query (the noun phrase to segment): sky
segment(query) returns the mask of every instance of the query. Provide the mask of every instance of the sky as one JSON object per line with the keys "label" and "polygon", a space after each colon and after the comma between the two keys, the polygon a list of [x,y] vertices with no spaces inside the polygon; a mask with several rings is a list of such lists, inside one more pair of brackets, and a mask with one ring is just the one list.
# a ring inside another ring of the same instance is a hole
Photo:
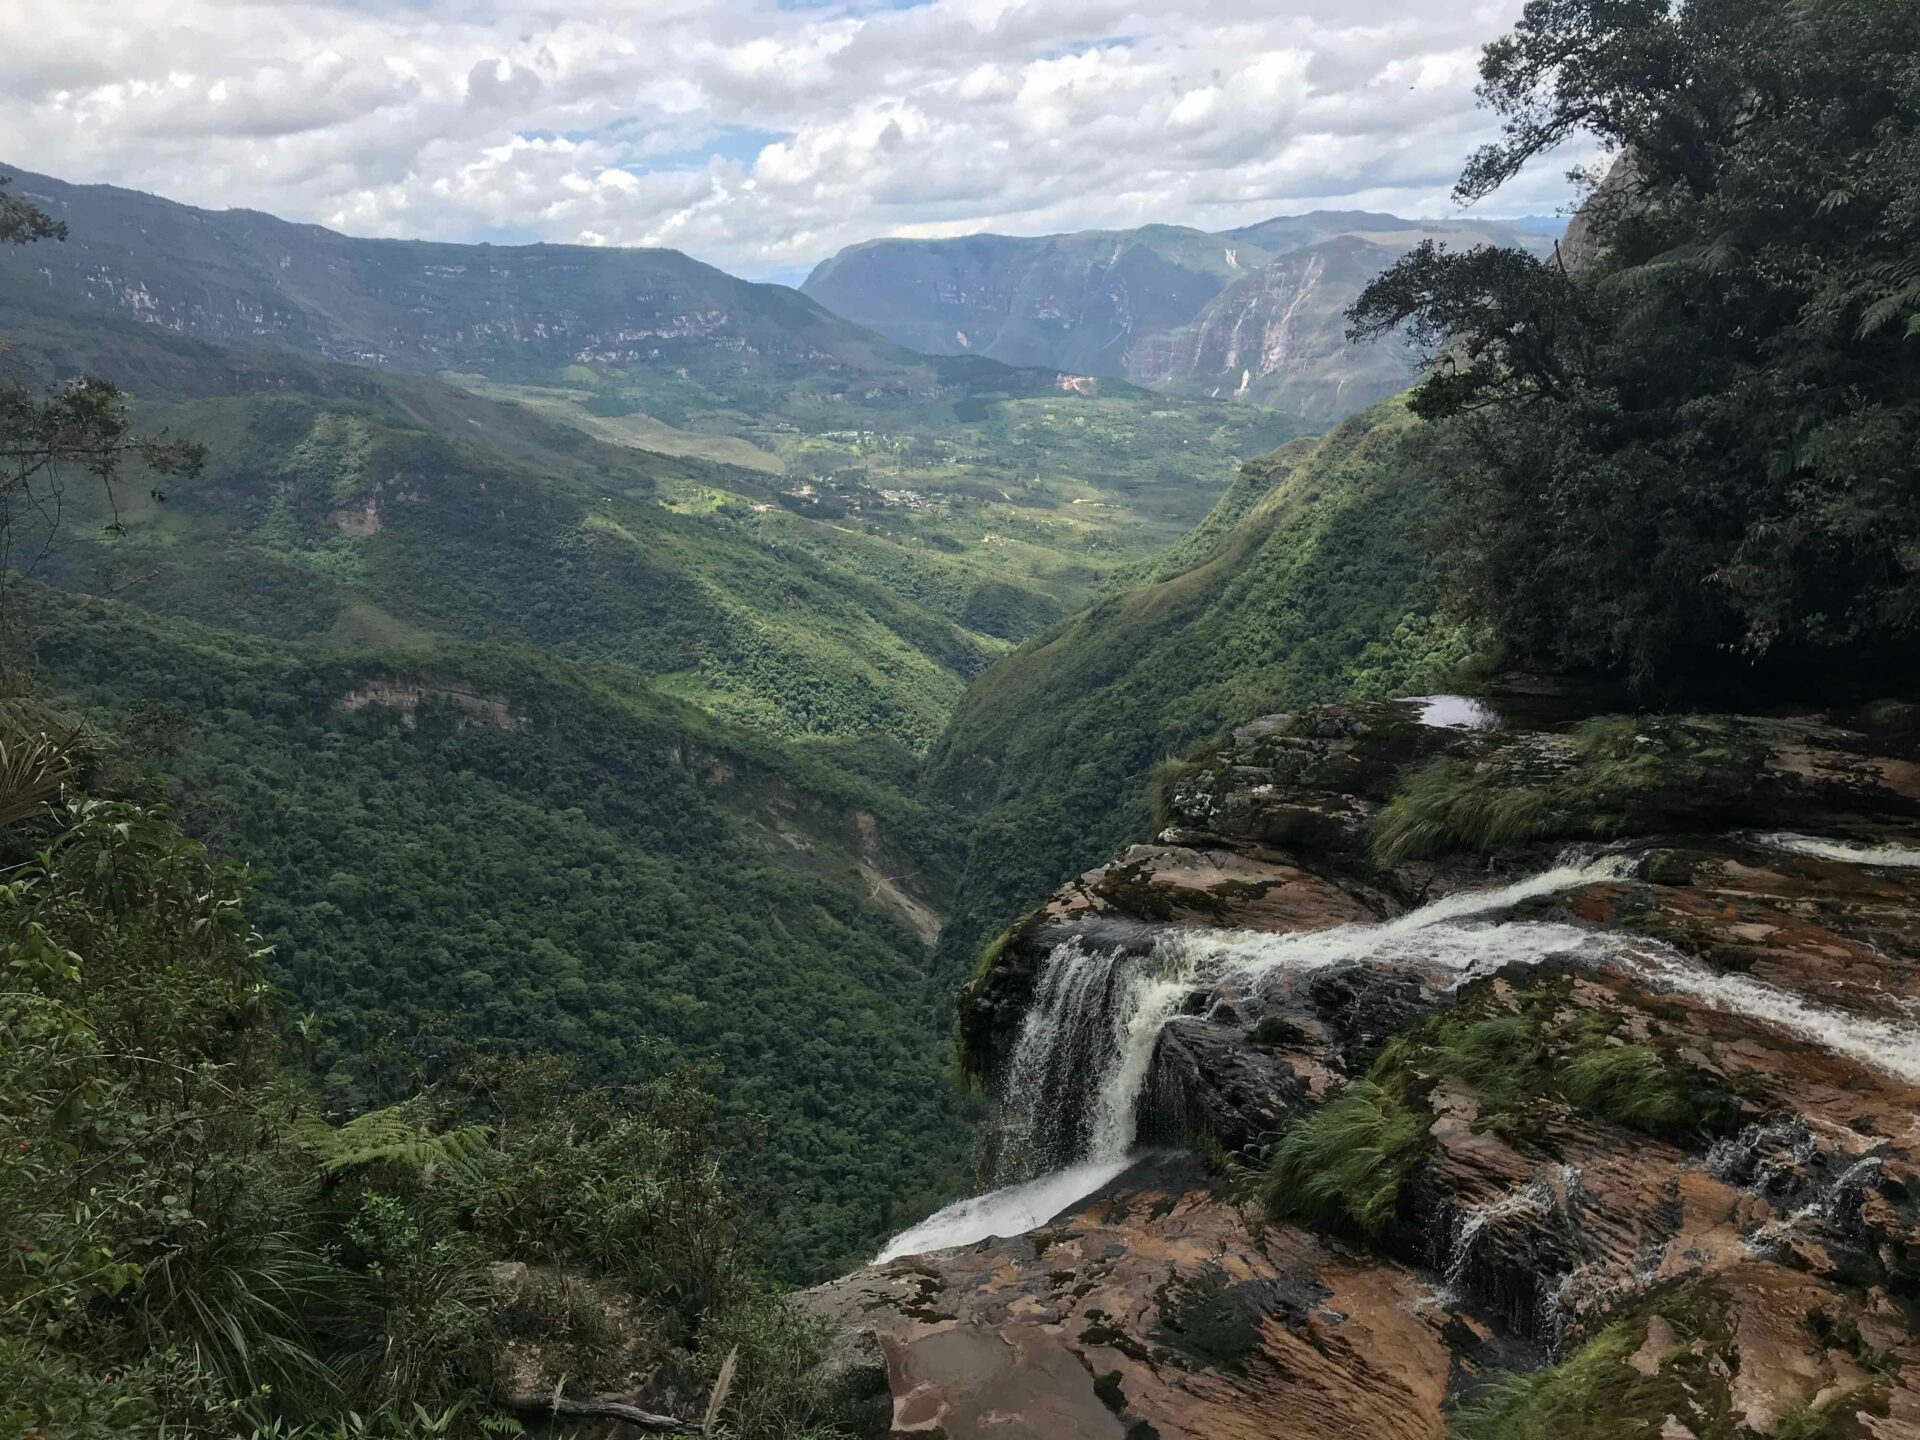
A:
{"label": "sky", "polygon": [[[1164,222],[1218,229],[1316,208],[1367,208],[1428,217],[1456,212],[1448,196],[1463,159],[1496,128],[1473,95],[1479,47],[1516,19],[1522,0],[935,0],[920,3],[640,0],[184,0],[0,0],[0,160],[73,181],[123,184],[206,207],[246,206],[360,235],[669,246],[750,277],[793,279],[844,245],[875,237],[1028,234]],[[1571,153],[1541,162],[1471,213],[1492,217],[1555,213],[1569,202]]]}

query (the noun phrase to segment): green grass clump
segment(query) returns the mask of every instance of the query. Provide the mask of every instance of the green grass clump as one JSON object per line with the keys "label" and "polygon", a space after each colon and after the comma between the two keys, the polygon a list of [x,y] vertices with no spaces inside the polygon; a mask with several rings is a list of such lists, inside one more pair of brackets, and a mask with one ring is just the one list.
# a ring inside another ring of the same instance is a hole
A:
{"label": "green grass clump", "polygon": [[1325,1105],[1290,1128],[1275,1144],[1255,1189],[1271,1215],[1326,1224],[1350,1223],[1371,1234],[1382,1233],[1396,1216],[1401,1189],[1425,1156],[1428,1145],[1428,1120],[1398,1093],[1367,1078],[1351,1082]]}
{"label": "green grass clump", "polygon": [[[1612,1440],[1628,1435],[1656,1434],[1668,1415],[1677,1418],[1698,1436],[1731,1436],[1734,1432],[1727,1353],[1732,1342],[1725,1295],[1711,1284],[1695,1283],[1662,1292],[1604,1328],[1552,1366],[1498,1380],[1453,1413],[1446,1432],[1449,1440]],[[1659,1355],[1651,1374],[1626,1363],[1644,1346],[1656,1314],[1672,1328],[1676,1342]]]}
{"label": "green grass clump", "polygon": [[1738,1106],[1699,1071],[1659,1045],[1619,1039],[1622,1016],[1573,1004],[1570,981],[1555,978],[1510,993],[1481,985],[1452,1008],[1388,1043],[1365,1075],[1279,1136],[1253,1186],[1270,1216],[1354,1227],[1374,1235],[1384,1230],[1396,1215],[1401,1189],[1428,1153],[1428,1120],[1419,1098],[1434,1081],[1446,1079],[1473,1090],[1481,1125],[1502,1134],[1538,1133],[1569,1107],[1660,1136],[1715,1125],[1738,1113]]}
{"label": "green grass clump", "polygon": [[1827,1440],[1838,1433],[1836,1429],[1837,1413],[1828,1407],[1816,1406],[1810,1398],[1800,1401],[1780,1418],[1774,1431],[1774,1440]]}
{"label": "green grass clump", "polygon": [[1447,1429],[1448,1440],[1536,1440],[1545,1435],[1565,1435],[1568,1425],[1582,1425],[1599,1412],[1626,1369],[1624,1362],[1644,1340],[1644,1323],[1623,1322],[1610,1326],[1559,1364],[1497,1382],[1488,1392],[1455,1413]]}
{"label": "green grass clump", "polygon": [[1369,843],[1377,861],[1389,863],[1456,850],[1486,851],[1501,845],[1554,836],[1598,837],[1616,833],[1626,824],[1634,803],[1662,790],[1681,793],[1710,774],[1709,765],[1734,771],[1750,757],[1724,727],[1699,717],[1649,722],[1630,715],[1603,715],[1582,722],[1570,735],[1575,763],[1562,774],[1544,776],[1503,769],[1498,757],[1481,761],[1445,756],[1412,773],[1375,821]]}
{"label": "green grass clump", "polygon": [[1446,756],[1415,773],[1375,821],[1371,836],[1371,852],[1384,864],[1453,849],[1485,850],[1538,837],[1554,828],[1559,818],[1555,792],[1548,787],[1518,786],[1468,761]]}
{"label": "green grass clump", "polygon": [[1683,1068],[1651,1046],[1639,1044],[1604,1045],[1577,1055],[1558,1074],[1561,1092],[1575,1107],[1654,1134],[1689,1126],[1700,1117]]}
{"label": "green grass clump", "polygon": [[1703,1074],[1665,1045],[1621,1040],[1622,1015],[1574,1004],[1570,981],[1551,978],[1504,994],[1488,985],[1471,992],[1457,1005],[1387,1044],[1369,1072],[1374,1081],[1411,1092],[1419,1081],[1446,1078],[1471,1088],[1477,1099],[1481,1123],[1501,1132],[1532,1132],[1552,1122],[1557,1108],[1563,1105],[1656,1135],[1671,1135],[1702,1126],[1711,1128],[1737,1112],[1737,1105]]}

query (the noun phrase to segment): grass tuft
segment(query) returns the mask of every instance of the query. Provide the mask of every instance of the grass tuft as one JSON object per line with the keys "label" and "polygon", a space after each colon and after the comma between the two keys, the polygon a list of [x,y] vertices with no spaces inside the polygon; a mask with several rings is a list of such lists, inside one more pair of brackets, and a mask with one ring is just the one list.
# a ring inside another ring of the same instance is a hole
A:
{"label": "grass tuft", "polygon": [[1651,1133],[1666,1133],[1695,1123],[1700,1114],[1683,1069],[1650,1046],[1640,1044],[1607,1045],[1575,1056],[1559,1073],[1559,1085],[1568,1100],[1578,1108]]}
{"label": "grass tuft", "polygon": [[1366,1078],[1349,1083],[1333,1099],[1286,1131],[1271,1149],[1266,1170],[1256,1181],[1256,1192],[1272,1216],[1326,1224],[1349,1223],[1372,1235],[1384,1231],[1397,1215],[1401,1188],[1422,1161],[1428,1147],[1428,1120],[1394,1091]]}
{"label": "grass tuft", "polygon": [[1374,857],[1384,865],[1452,849],[1485,850],[1538,837],[1552,830],[1557,820],[1555,792],[1545,787],[1517,786],[1462,759],[1445,757],[1416,772],[1375,820],[1370,841]]}

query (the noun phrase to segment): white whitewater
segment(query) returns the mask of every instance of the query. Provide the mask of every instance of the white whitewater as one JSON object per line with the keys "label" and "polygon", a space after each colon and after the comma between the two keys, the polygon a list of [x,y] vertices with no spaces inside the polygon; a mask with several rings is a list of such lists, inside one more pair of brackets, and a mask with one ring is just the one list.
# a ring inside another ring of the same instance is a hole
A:
{"label": "white whitewater", "polygon": [[1920,1084],[1920,1029],[1829,1009],[1808,1001],[1795,994],[1739,974],[1717,974],[1669,948],[1653,942],[1635,942],[1616,953],[1617,967],[1653,987],[1686,994],[1720,1010],[1757,1020],[1831,1052],[1855,1059],[1909,1082]]}
{"label": "white whitewater", "polygon": [[893,1238],[873,1261],[876,1265],[907,1256],[967,1245],[989,1238],[1018,1236],[1037,1228],[1075,1202],[1095,1192],[1134,1164],[1134,1157],[1123,1156],[1073,1166],[1033,1180],[954,1203]]}
{"label": "white whitewater", "polygon": [[1083,1162],[1110,1162],[1126,1155],[1134,1140],[1138,1109],[1160,1033],[1183,1005],[1206,992],[1257,990],[1263,977],[1279,969],[1305,971],[1363,959],[1429,964],[1456,982],[1509,964],[1590,947],[1596,937],[1573,926],[1537,923],[1467,924],[1475,918],[1542,896],[1623,876],[1630,861],[1622,856],[1576,859],[1509,885],[1456,894],[1385,922],[1279,935],[1253,931],[1169,930],[1146,953],[1087,949],[1078,938],[1057,946],[1044,963],[1009,1061],[1002,1098],[1001,1174],[1030,1176]]}
{"label": "white whitewater", "polygon": [[1791,832],[1771,832],[1757,837],[1760,843],[1785,851],[1819,859],[1869,866],[1906,868],[1920,866],[1920,848],[1896,844],[1869,845],[1850,841],[1812,836]]}
{"label": "white whitewater", "polygon": [[1077,939],[1058,945],[1043,964],[1008,1065],[1003,1096],[1002,1174],[1039,1176],[949,1207],[890,1241],[882,1260],[1027,1231],[1128,1168],[1143,1093],[1161,1032],[1179,1012],[1202,1013],[1216,999],[1255,997],[1281,975],[1364,961],[1422,971],[1449,987],[1557,955],[1624,974],[1656,990],[1678,992],[1920,1085],[1920,1028],[1835,1011],[1744,975],[1716,973],[1657,941],[1552,922],[1486,919],[1533,899],[1626,877],[1632,855],[1570,858],[1550,870],[1511,884],[1452,895],[1388,921],[1282,934],[1218,930],[1168,930],[1145,955],[1120,949],[1088,951]]}

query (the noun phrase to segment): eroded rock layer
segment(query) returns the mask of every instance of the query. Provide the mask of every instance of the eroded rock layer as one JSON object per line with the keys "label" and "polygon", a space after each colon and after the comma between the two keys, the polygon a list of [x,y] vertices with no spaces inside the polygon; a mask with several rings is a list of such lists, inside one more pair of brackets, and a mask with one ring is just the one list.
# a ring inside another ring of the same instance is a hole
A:
{"label": "eroded rock layer", "polygon": [[[1135,1082],[1098,1060],[1102,1036],[1128,1029],[1110,997],[1096,1036],[1077,1040],[1074,1109],[1122,1102],[1135,1144],[1161,1149],[1039,1229],[878,1264],[813,1293],[820,1308],[881,1334],[900,1434],[1151,1437],[1504,1435],[1920,1436],[1920,1360],[1913,1323],[1920,1281],[1920,742],[1911,708],[1883,705],[1855,715],[1575,718],[1554,698],[1508,693],[1479,704],[1430,700],[1320,709],[1248,724],[1170,781],[1162,835],[1065,887],[993,947],[959,1001],[964,1061],[986,1085],[1033,1084],[1036,994],[1057,1007],[1065,957],[1125,998],[1116,975],[1153,978],[1165,1013],[1136,1018],[1149,1059]],[[1100,1131],[1075,1117],[1048,1153],[1056,1160]],[[1008,1112],[1045,1110],[1048,1097],[1008,1094]]]}

